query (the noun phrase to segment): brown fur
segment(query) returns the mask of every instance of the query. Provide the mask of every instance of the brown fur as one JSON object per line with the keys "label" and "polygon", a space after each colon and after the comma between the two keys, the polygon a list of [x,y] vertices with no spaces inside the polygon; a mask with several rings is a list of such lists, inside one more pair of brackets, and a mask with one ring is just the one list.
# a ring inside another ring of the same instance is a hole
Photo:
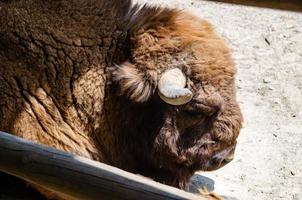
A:
{"label": "brown fur", "polygon": [[[60,149],[116,166],[126,170],[144,175],[173,186],[184,188],[195,171],[216,169],[222,166],[223,157],[234,150],[242,121],[240,109],[236,101],[234,79],[236,71],[228,49],[222,40],[217,36],[209,23],[184,12],[162,8],[131,6],[131,1],[75,0],[44,1],[38,0],[28,1],[0,1],[0,130],[4,131]],[[194,92],[193,101],[181,106],[170,106],[161,101],[157,94],[157,83],[162,73],[166,70],[175,67],[181,68],[188,78],[187,86]]]}

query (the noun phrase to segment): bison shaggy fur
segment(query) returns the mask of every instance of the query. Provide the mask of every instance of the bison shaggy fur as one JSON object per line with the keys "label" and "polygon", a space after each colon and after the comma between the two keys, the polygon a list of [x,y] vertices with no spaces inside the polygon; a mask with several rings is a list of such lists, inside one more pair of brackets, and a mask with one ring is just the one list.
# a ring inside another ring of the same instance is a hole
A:
{"label": "bison shaggy fur", "polygon": [[[109,164],[134,173],[138,173],[152,178],[157,181],[181,188],[186,188],[191,177],[197,170],[214,170],[224,165],[228,160],[228,156],[233,154],[242,122],[242,116],[236,99],[235,80],[236,70],[228,48],[209,23],[186,12],[172,9],[148,6],[133,5],[130,0],[7,0],[0,0],[0,130],[65,151]],[[193,94],[191,101],[182,105],[171,105],[163,101],[158,94],[158,83],[163,73],[172,68],[179,68],[186,75],[186,86]],[[55,194],[48,193],[52,198]]]}

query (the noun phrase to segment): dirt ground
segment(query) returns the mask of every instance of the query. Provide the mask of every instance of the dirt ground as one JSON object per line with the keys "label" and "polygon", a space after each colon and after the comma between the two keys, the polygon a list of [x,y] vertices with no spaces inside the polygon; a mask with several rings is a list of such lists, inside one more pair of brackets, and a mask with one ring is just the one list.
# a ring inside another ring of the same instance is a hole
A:
{"label": "dirt ground", "polygon": [[[215,25],[217,31],[227,42],[231,48],[238,70],[237,79],[238,97],[245,119],[244,126],[239,137],[235,160],[218,171],[212,172],[199,172],[192,179],[191,192],[204,185],[210,190],[224,196],[229,200],[302,200],[302,13],[275,10],[219,3],[197,0],[136,0],[134,1],[156,4],[184,9],[210,21]],[[0,196],[0,199],[10,199],[5,196]]]}
{"label": "dirt ground", "polygon": [[302,13],[275,10],[226,4],[197,0],[137,0],[137,2],[145,2],[185,9],[212,22],[216,27],[217,32],[224,37],[233,51],[233,56],[238,68],[237,80],[238,86],[238,97],[245,119],[244,127],[239,138],[235,159],[232,163],[217,171],[197,174],[192,178],[192,191],[197,186],[203,185],[212,190],[230,199],[251,200],[302,200]]}

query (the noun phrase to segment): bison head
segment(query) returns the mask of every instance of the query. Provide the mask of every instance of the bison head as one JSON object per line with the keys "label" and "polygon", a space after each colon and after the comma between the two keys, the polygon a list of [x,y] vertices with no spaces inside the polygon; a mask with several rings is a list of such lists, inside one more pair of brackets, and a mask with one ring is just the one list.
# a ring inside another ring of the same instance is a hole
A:
{"label": "bison head", "polygon": [[113,81],[119,86],[119,95],[123,96],[130,100],[131,110],[128,114],[131,120],[130,127],[126,127],[129,135],[136,144],[133,153],[139,161],[137,171],[168,184],[184,188],[192,174],[198,170],[215,170],[232,160],[242,120],[241,113],[235,97],[234,76],[236,71],[229,52],[222,39],[217,36],[209,23],[191,15],[173,10],[145,7],[136,13],[129,24],[129,33],[128,38],[125,42],[126,59],[113,67]]}

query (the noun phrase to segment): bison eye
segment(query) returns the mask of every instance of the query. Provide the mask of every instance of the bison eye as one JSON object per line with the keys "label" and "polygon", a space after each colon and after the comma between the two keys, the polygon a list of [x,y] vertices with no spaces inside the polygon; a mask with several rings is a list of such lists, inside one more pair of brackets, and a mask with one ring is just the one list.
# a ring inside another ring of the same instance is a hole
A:
{"label": "bison eye", "polygon": [[203,114],[196,110],[183,110],[183,112],[187,115],[195,117],[198,117],[202,115]]}
{"label": "bison eye", "polygon": [[202,116],[207,117],[215,115],[220,109],[216,106],[211,106],[199,103],[192,103],[190,104],[185,106],[183,110],[184,113],[191,116],[198,117]]}

